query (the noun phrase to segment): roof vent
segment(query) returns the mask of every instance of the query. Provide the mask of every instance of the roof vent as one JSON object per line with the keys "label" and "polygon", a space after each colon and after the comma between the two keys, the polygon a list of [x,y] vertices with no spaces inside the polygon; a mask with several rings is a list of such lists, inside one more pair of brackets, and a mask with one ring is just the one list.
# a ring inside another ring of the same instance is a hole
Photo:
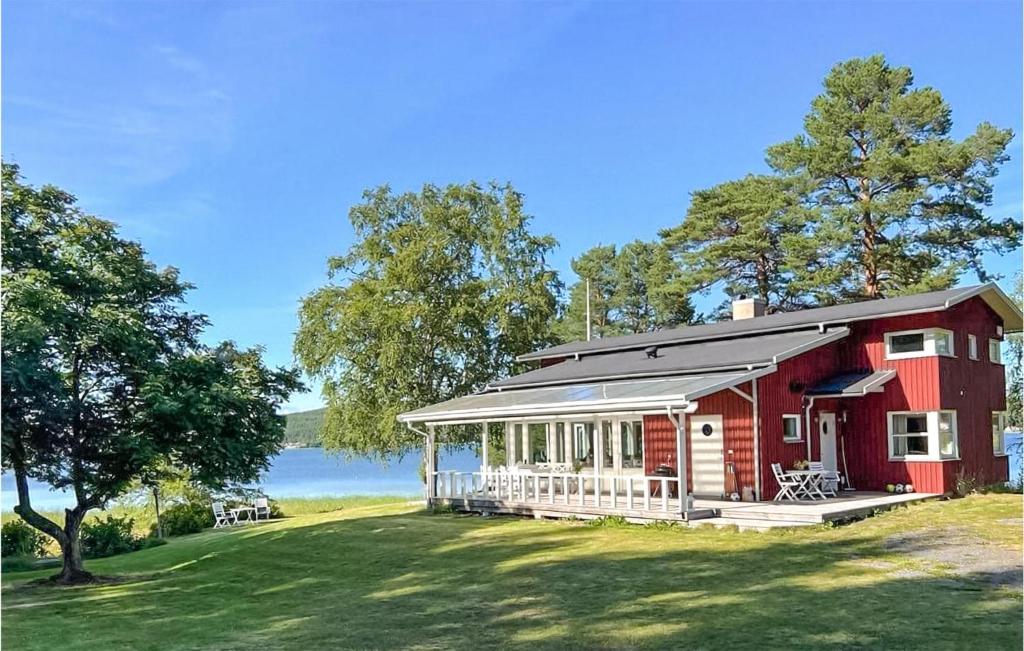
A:
{"label": "roof vent", "polygon": [[644,352],[648,358],[653,359],[658,357],[658,346],[651,346],[646,348],[645,348]]}

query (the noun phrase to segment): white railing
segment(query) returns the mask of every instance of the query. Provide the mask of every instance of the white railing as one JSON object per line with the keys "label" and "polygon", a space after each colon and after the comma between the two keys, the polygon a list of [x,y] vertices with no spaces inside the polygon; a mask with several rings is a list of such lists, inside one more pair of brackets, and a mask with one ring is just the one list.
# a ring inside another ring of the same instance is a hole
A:
{"label": "white railing", "polygon": [[435,498],[485,500],[532,505],[539,504],[555,504],[618,509],[669,512],[671,499],[677,505],[679,478],[668,476],[608,475],[531,472],[473,472],[439,471],[434,473]]}

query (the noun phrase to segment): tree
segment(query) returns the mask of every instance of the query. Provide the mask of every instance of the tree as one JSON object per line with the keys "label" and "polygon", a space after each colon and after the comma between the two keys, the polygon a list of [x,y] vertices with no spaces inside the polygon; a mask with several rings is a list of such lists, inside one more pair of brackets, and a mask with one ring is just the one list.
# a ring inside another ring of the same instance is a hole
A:
{"label": "tree", "polygon": [[602,245],[594,247],[572,261],[572,266],[580,280],[571,287],[568,305],[557,326],[559,336],[562,341],[580,340],[586,337],[586,301],[587,279],[590,279],[592,337],[601,337],[646,332],[691,323],[694,317],[693,307],[685,290],[676,277],[676,268],[665,248],[658,244],[636,240],[617,250],[614,245]]}
{"label": "tree", "polygon": [[556,244],[552,237],[531,234],[522,196],[510,186],[468,184],[443,187],[426,184],[419,193],[394,194],[387,185],[364,192],[363,201],[348,213],[358,239],[345,255],[328,260],[329,283],[303,298],[294,352],[307,373],[322,380],[327,407],[322,431],[324,447],[381,457],[408,452],[421,446],[422,439],[396,422],[398,413],[479,390],[490,381],[514,371],[516,356],[552,342],[550,324],[557,310],[558,275],[546,264],[546,257]]}
{"label": "tree", "polygon": [[882,55],[838,63],[824,79],[824,92],[815,99],[804,123],[805,133],[768,149],[768,161],[777,172],[805,177],[815,186],[808,198],[820,211],[821,221],[814,230],[809,250],[821,251],[821,262],[797,274],[798,286],[827,292],[838,300],[881,297],[951,287],[965,270],[973,269],[982,281],[989,278],[981,263],[985,252],[1006,253],[1018,247],[1022,224],[1010,218],[998,220],[986,216],[983,209],[992,204],[991,180],[1007,157],[1005,151],[1013,132],[982,122],[971,135],[959,142],[951,138],[951,110],[937,90],[929,87],[912,89],[913,77],[909,67],[890,67]]}
{"label": "tree", "polygon": [[[29,524],[56,540],[63,554],[63,570],[54,579],[65,584],[92,580],[82,564],[78,530],[89,509],[99,508],[166,465],[184,469],[206,484],[253,480],[278,448],[284,424],[275,409],[299,383],[295,371],[265,369],[258,350],[240,351],[228,342],[211,349],[198,342],[207,318],[182,310],[181,303],[190,286],[180,281],[176,269],[156,270],[139,244],[119,238],[113,223],[80,212],[73,196],[49,185],[38,189],[22,184],[17,166],[3,164],[2,433],[3,467],[14,472],[18,496],[15,512]],[[29,477],[73,493],[76,506],[66,509],[63,526],[33,510],[28,484]]]}
{"label": "tree", "polygon": [[759,298],[770,308],[786,310],[804,307],[817,298],[812,291],[798,289],[794,283],[792,269],[811,264],[817,253],[804,251],[803,242],[814,213],[803,205],[800,180],[768,176],[748,175],[742,179],[728,182],[693,193],[690,206],[682,223],[659,233],[681,271],[681,284],[689,291],[706,293],[714,286],[724,284],[725,292],[731,296],[747,295]]}

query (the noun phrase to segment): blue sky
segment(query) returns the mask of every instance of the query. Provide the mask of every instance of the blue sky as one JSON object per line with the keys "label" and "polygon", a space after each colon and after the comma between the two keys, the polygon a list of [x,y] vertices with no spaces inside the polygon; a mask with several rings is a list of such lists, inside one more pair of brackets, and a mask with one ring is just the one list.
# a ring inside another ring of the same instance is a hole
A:
{"label": "blue sky", "polygon": [[[20,164],[29,183],[52,182],[75,193],[86,209],[122,224],[124,234],[142,241],[158,264],[175,264],[196,286],[189,305],[213,318],[209,338],[265,345],[270,363],[289,364],[299,298],[325,281],[325,258],[344,251],[352,240],[346,212],[366,188],[389,182],[397,190],[416,189],[425,182],[510,181],[524,194],[537,231],[553,233],[562,244],[553,262],[570,282],[569,259],[595,244],[654,238],[659,229],[680,222],[692,191],[764,168],[763,149],[795,135],[824,75],[836,61],[879,52],[914,71],[918,84],[938,87],[953,108],[955,136],[963,137],[984,119],[1021,134],[1021,10],[1019,2],[926,2],[430,3],[3,2],[3,156]],[[1021,217],[1022,146],[1018,135],[997,181],[992,215]],[[1020,266],[1020,251],[988,265],[1010,276]],[[293,399],[290,408],[319,406],[317,392]]]}

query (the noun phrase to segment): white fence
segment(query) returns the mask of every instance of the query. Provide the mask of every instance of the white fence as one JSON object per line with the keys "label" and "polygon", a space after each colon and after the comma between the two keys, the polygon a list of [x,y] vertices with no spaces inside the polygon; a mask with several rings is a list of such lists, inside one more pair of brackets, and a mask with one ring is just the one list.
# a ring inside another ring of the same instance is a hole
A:
{"label": "white fence", "polygon": [[663,476],[575,474],[532,472],[472,472],[440,471],[434,473],[435,497],[442,499],[485,500],[531,505],[556,504],[629,510],[657,511],[668,512],[670,508],[670,497],[677,504],[679,480],[675,477]]}

